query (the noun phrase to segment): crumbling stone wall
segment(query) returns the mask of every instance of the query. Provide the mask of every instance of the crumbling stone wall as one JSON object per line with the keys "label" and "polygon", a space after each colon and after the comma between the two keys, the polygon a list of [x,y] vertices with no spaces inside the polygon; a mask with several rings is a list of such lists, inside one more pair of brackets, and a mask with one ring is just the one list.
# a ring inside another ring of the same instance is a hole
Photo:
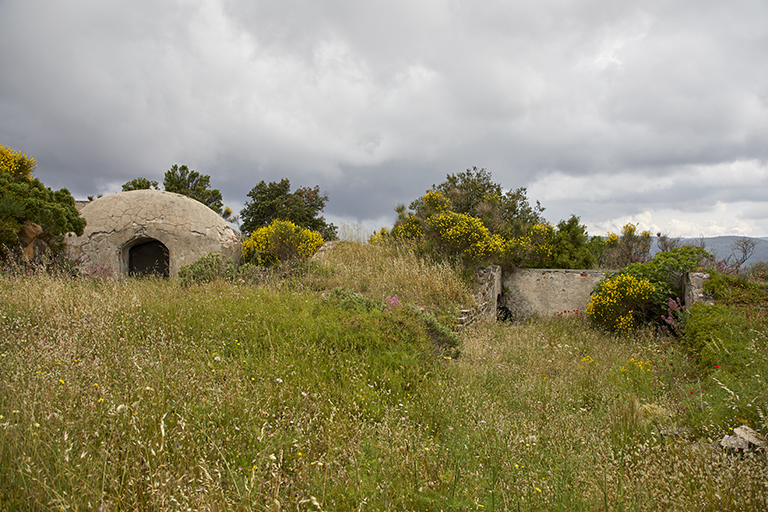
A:
{"label": "crumbling stone wall", "polygon": [[495,319],[497,314],[498,302],[502,292],[502,271],[500,266],[490,266],[480,270],[475,275],[476,280],[475,289],[473,294],[474,304],[472,308],[461,310],[458,320],[459,325],[466,325],[480,317],[485,317]]}

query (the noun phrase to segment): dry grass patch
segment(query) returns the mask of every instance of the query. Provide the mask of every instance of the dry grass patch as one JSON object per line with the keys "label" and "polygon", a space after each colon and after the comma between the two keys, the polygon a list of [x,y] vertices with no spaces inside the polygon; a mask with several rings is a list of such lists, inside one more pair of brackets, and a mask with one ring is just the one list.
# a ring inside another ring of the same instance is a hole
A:
{"label": "dry grass patch", "polygon": [[397,295],[401,301],[420,306],[434,312],[455,309],[460,305],[471,305],[471,290],[466,280],[456,266],[445,262],[441,263],[429,262],[417,257],[407,245],[390,244],[386,245],[374,245],[350,242],[339,242],[320,263],[325,269],[333,270],[333,274],[322,279],[322,284],[327,288],[341,287],[355,290],[376,299]]}

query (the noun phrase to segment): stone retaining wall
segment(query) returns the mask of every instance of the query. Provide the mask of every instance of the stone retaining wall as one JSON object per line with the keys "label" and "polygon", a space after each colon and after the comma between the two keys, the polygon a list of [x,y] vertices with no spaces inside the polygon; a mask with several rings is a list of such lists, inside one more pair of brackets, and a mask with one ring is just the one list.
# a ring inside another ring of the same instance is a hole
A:
{"label": "stone retaining wall", "polygon": [[509,320],[523,320],[533,315],[551,316],[568,311],[584,311],[595,285],[608,274],[609,270],[518,269],[502,277],[502,291],[499,306]]}

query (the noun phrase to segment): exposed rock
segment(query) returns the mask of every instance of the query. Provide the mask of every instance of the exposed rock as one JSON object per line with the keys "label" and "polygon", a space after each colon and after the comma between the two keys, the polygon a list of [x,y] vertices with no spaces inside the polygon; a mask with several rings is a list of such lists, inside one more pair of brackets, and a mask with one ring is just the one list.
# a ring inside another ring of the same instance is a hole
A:
{"label": "exposed rock", "polygon": [[685,304],[687,308],[694,304],[701,302],[712,306],[715,303],[713,298],[704,292],[704,285],[709,278],[709,274],[704,272],[691,272],[686,275],[685,282]]}
{"label": "exposed rock", "polygon": [[35,257],[35,248],[38,235],[39,237],[43,232],[42,227],[28,220],[23,223],[18,234],[19,241],[21,246],[23,260],[28,262],[33,260]]}
{"label": "exposed rock", "polygon": [[737,451],[741,451],[745,450],[750,446],[747,440],[735,435],[731,436],[725,435],[721,441],[719,445],[727,450]]}
{"label": "exposed rock", "polygon": [[745,426],[741,426],[734,429],[734,435],[730,436],[728,435],[724,436],[720,443],[722,447],[728,450],[740,451],[744,451],[748,449],[761,449],[764,451],[768,450],[768,444],[761,435],[749,427]]}

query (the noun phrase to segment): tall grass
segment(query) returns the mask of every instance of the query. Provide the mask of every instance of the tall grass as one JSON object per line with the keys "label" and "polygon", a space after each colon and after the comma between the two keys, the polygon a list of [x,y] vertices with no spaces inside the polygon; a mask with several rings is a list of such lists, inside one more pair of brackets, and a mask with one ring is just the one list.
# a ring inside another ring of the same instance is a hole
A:
{"label": "tall grass", "polygon": [[417,257],[408,245],[375,245],[347,242],[340,242],[318,264],[331,272],[324,275],[316,285],[325,288],[339,287],[352,289],[376,298],[383,298],[388,295],[396,295],[407,302],[427,309],[434,312],[454,310],[471,302],[471,292],[468,279],[457,266],[447,262],[430,262]]}
{"label": "tall grass", "polygon": [[[619,338],[591,329],[576,319],[533,320],[525,324],[477,323],[461,331],[464,351],[459,359],[434,354],[426,331],[406,312],[414,304],[456,309],[467,292],[462,278],[448,267],[425,265],[394,249],[341,243],[321,271],[309,271],[300,283],[253,286],[220,282],[183,288],[175,281],[149,279],[112,281],[2,275],[0,285],[0,510],[603,510],[763,510],[768,503],[768,473],[764,454],[734,457],[718,450],[714,439],[692,438],[691,411],[706,406],[706,397],[689,391],[699,389],[699,370],[689,355],[645,332],[633,338]],[[340,286],[375,296],[398,294],[405,306],[386,312],[323,299],[325,290]],[[422,291],[432,276],[436,289]]]}

